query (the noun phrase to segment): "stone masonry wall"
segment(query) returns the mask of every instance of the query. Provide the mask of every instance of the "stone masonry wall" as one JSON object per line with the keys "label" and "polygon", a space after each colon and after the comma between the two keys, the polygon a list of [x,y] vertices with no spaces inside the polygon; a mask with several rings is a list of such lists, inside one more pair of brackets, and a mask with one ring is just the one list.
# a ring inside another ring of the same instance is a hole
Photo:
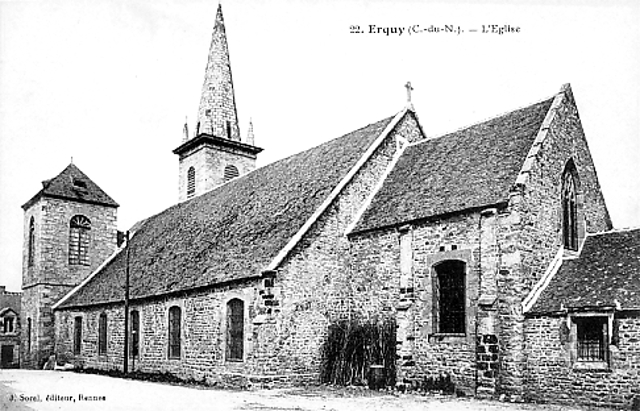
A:
{"label": "stone masonry wall", "polygon": [[594,370],[576,369],[572,363],[570,351],[572,342],[566,337],[567,331],[567,317],[537,317],[527,318],[525,327],[527,363],[526,394],[527,399],[538,402],[553,402],[569,404],[579,404],[591,406],[622,407],[630,409],[635,398],[640,398],[640,323],[640,317],[621,317],[614,320],[616,330],[609,349],[609,368],[605,370]]}
{"label": "stone masonry wall", "polygon": [[571,158],[575,162],[580,183],[578,201],[579,234],[583,239],[585,230],[589,232],[603,231],[612,227],[582,128],[572,92],[566,88],[562,100],[556,99],[550,110],[553,115],[552,121],[542,124],[542,130],[548,129],[546,138],[534,143],[533,156],[526,160],[531,163],[527,170],[528,177],[525,184],[513,190],[509,206],[511,227],[505,226],[505,235],[511,246],[504,249],[504,262],[511,261],[511,267],[506,266],[500,271],[499,282],[503,298],[499,310],[503,333],[501,339],[506,355],[500,384],[502,392],[518,396],[523,395],[523,380],[525,372],[523,351],[524,347],[523,324],[524,318],[520,304],[543,274],[562,244],[561,179],[566,164]]}
{"label": "stone masonry wall", "polygon": [[[130,311],[138,310],[140,321],[140,356],[129,360],[130,370],[154,373],[170,373],[184,379],[193,379],[211,384],[226,384],[235,379],[241,379],[233,385],[247,384],[254,375],[263,371],[255,355],[256,329],[254,325],[258,290],[261,286],[261,281],[224,286],[213,290],[197,292],[178,297],[168,297],[152,301],[132,302]],[[124,308],[122,304],[105,307],[60,310],[56,312],[57,329],[57,341],[56,352],[59,357],[87,368],[102,369],[122,369],[124,344]],[[227,303],[234,298],[244,301],[244,361],[226,361],[226,335]],[[168,337],[169,309],[177,305],[181,310],[181,358],[168,358]],[[107,316],[107,354],[98,355],[98,318],[103,311]],[[82,346],[80,355],[73,354],[73,339],[74,319],[77,315],[83,317]]]}
{"label": "stone masonry wall", "polygon": [[[32,330],[31,347],[26,347],[28,338],[22,338],[22,367],[39,367],[53,351],[53,339],[54,335],[52,305],[92,272],[115,251],[117,231],[116,224],[116,208],[45,197],[41,199],[25,211],[24,224],[23,261],[23,279],[22,316],[26,325],[28,319],[32,318]],[[90,265],[69,265],[68,260],[70,221],[74,215],[84,215],[91,221],[90,240]],[[29,221],[33,215],[35,223],[35,253],[33,266],[28,267],[28,245]]]}
{"label": "stone masonry wall", "polygon": [[[426,379],[448,375],[459,390],[482,395],[492,395],[495,390],[495,381],[499,368],[499,357],[496,333],[498,328],[494,307],[496,291],[495,281],[499,259],[496,231],[497,218],[493,212],[485,215],[475,212],[439,220],[415,223],[404,227],[356,235],[352,237],[353,272],[349,278],[356,307],[364,315],[378,315],[382,313],[395,316],[398,322],[397,345],[397,369],[399,381],[416,386]],[[437,276],[434,266],[446,260],[464,261],[466,270],[466,321],[465,332],[461,334],[442,334],[438,332],[435,308],[434,286]],[[401,239],[409,233],[411,238],[411,265],[409,278],[403,278],[401,267]]]}
{"label": "stone masonry wall", "polygon": [[257,337],[268,345],[265,355],[273,351],[276,357],[269,368],[301,369],[307,372],[318,373],[320,364],[320,350],[330,323],[340,318],[347,318],[355,312],[355,305],[362,303],[361,299],[355,302],[348,279],[354,272],[350,255],[352,245],[346,235],[348,229],[366,205],[366,201],[391,164],[399,149],[398,136],[401,140],[412,142],[423,138],[412,113],[408,113],[382,143],[363,167],[344,188],[339,196],[320,217],[278,268],[273,284],[280,290],[279,297],[263,312],[271,319],[261,327]]}

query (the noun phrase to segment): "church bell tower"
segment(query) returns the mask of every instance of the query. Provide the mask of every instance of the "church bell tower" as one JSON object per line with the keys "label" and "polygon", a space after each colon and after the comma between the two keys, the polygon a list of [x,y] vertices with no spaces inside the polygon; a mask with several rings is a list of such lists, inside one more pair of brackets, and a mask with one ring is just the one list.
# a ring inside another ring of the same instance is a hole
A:
{"label": "church bell tower", "polygon": [[199,107],[195,132],[191,136],[185,123],[183,141],[173,152],[179,156],[179,201],[184,201],[211,190],[233,178],[251,171],[255,168],[257,154],[263,150],[254,145],[252,124],[243,142],[240,136],[226,33],[221,5],[218,6]]}

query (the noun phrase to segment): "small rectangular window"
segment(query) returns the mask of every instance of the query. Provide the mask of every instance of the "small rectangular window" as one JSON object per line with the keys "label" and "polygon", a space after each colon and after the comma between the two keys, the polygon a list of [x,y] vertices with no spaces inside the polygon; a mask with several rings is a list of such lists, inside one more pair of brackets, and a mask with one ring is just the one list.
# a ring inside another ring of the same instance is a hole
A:
{"label": "small rectangular window", "polygon": [[600,362],[607,361],[608,324],[607,317],[583,317],[581,318],[575,318],[577,337],[577,360],[584,362]]}

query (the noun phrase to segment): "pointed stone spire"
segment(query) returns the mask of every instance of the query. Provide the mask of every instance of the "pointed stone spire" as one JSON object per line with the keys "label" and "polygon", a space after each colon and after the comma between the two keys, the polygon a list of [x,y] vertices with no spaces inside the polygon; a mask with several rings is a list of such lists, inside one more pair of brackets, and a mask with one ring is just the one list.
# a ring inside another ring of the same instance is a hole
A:
{"label": "pointed stone spire", "polygon": [[253,126],[252,119],[250,119],[248,127],[247,135],[245,143],[254,146],[255,144],[255,140]]}
{"label": "pointed stone spire", "polygon": [[227,39],[221,5],[219,3],[211,42],[199,107],[197,123],[199,123],[197,134],[209,134],[223,138],[240,141],[240,137],[230,63]]}
{"label": "pointed stone spire", "polygon": [[188,128],[187,117],[185,117],[185,121],[183,129],[183,137],[182,141],[183,143],[187,141],[189,138]]}

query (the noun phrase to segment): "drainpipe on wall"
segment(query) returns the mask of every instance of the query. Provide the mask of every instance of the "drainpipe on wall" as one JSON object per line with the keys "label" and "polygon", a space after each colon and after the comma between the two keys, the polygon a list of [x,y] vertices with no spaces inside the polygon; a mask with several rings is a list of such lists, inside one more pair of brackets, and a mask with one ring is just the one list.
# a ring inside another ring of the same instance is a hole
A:
{"label": "drainpipe on wall", "polygon": [[126,257],[125,280],[125,289],[124,312],[124,346],[123,369],[123,373],[126,375],[128,372],[128,365],[129,343],[129,285],[130,277],[129,268],[130,234],[128,230],[126,233]]}

